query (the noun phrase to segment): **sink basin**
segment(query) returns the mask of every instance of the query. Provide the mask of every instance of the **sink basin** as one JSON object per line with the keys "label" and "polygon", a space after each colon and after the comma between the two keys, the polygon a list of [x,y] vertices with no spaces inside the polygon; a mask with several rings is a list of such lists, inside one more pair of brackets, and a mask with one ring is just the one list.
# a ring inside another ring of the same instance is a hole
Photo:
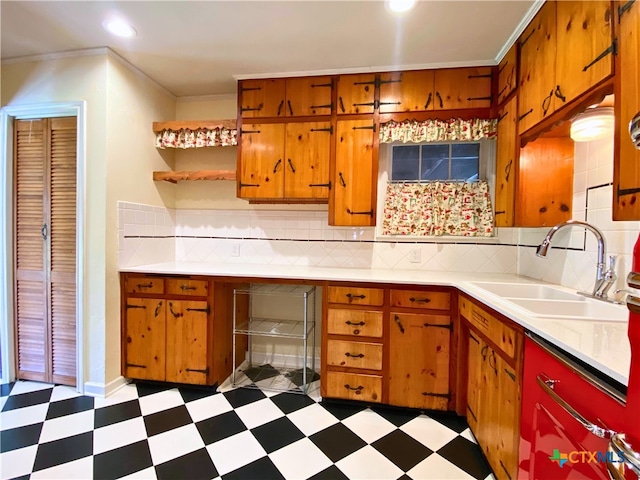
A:
{"label": "sink basin", "polygon": [[540,299],[561,300],[584,301],[585,297],[572,292],[568,292],[548,285],[530,284],[497,283],[489,282],[474,282],[474,285],[479,287],[503,298]]}
{"label": "sink basin", "polygon": [[591,320],[604,321],[623,322],[627,321],[628,313],[624,306],[612,304],[596,300],[592,300],[584,298],[582,301],[576,301],[536,299],[515,299],[507,299],[514,304],[526,310],[535,316],[541,317],[570,318],[578,320]]}

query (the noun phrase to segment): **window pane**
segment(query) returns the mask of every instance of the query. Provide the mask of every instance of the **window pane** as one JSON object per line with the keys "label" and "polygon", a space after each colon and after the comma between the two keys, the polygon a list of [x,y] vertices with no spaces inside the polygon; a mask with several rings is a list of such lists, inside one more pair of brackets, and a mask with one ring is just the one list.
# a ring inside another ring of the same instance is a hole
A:
{"label": "window pane", "polygon": [[419,177],[419,156],[420,146],[394,146],[392,154],[392,181],[407,180],[417,180]]}
{"label": "window pane", "polygon": [[473,181],[479,179],[479,153],[480,145],[476,143],[464,143],[460,144],[452,144],[451,174],[451,178],[457,180],[462,180]]}
{"label": "window pane", "polygon": [[431,145],[422,145],[422,165],[421,180],[445,180],[449,178],[449,144],[435,144]]}

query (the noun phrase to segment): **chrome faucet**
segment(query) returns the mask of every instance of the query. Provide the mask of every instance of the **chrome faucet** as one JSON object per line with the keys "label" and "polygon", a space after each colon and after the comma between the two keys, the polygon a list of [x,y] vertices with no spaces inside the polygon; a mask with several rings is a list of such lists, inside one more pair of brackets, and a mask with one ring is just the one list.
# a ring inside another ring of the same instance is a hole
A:
{"label": "chrome faucet", "polygon": [[615,282],[617,278],[614,270],[616,257],[610,257],[610,265],[609,269],[605,271],[605,260],[606,256],[605,251],[606,248],[605,239],[601,231],[594,226],[588,223],[576,220],[570,220],[560,223],[551,228],[543,241],[537,248],[536,255],[543,258],[547,256],[548,250],[551,242],[556,232],[564,227],[578,226],[590,231],[595,235],[598,244],[597,259],[597,266],[596,279],[592,293],[582,292],[578,292],[579,294],[601,300],[618,303],[614,300],[609,299],[608,293]]}

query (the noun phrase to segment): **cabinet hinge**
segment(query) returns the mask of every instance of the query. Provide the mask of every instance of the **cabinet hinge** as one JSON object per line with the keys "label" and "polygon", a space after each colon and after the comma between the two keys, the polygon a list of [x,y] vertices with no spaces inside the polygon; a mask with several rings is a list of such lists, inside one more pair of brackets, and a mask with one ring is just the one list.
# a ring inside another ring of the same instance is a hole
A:
{"label": "cabinet hinge", "polygon": [[502,214],[504,214],[507,212],[505,211],[495,211],[494,213],[494,217],[496,215]]}
{"label": "cabinet hinge", "polygon": [[502,115],[498,117],[497,121],[498,123],[504,119],[509,113],[508,111],[502,114]]}
{"label": "cabinet hinge", "polygon": [[262,132],[259,130],[245,130],[241,129],[240,132],[241,135],[246,134],[258,134]]}
{"label": "cabinet hinge", "polygon": [[188,372],[198,373],[207,374],[209,373],[209,369],[208,367],[205,369],[188,369],[190,368],[184,369]]}
{"label": "cabinet hinge", "polygon": [[479,344],[480,343],[478,339],[476,338],[475,338],[473,334],[469,333],[469,338],[475,342]]}
{"label": "cabinet hinge", "polygon": [[493,73],[488,73],[490,74],[482,74],[472,75],[468,75],[467,79],[480,78],[491,78],[493,77]]}
{"label": "cabinet hinge", "polygon": [[332,184],[330,180],[328,183],[310,184],[307,186],[312,187],[327,187],[330,191]]}
{"label": "cabinet hinge", "polygon": [[258,105],[258,107],[241,107],[241,112],[254,111],[258,111],[262,110],[263,106],[262,102],[261,104]]}
{"label": "cabinet hinge", "polygon": [[445,393],[438,393],[426,392],[422,392],[422,395],[425,396],[431,396],[443,398],[447,398],[449,401],[451,398],[451,394],[449,393],[443,394]]}
{"label": "cabinet hinge", "polygon": [[505,368],[504,370],[507,375],[515,382],[516,378],[515,373],[511,372]]}
{"label": "cabinet hinge", "polygon": [[126,304],[126,308],[129,309],[146,309],[146,306],[144,305],[138,305]]}
{"label": "cabinet hinge", "polygon": [[241,188],[246,187],[260,187],[260,184],[253,184],[243,183],[241,182],[237,185]]}
{"label": "cabinet hinge", "polygon": [[618,19],[632,7],[635,2],[635,0],[631,0],[626,3],[625,4],[618,7]]}
{"label": "cabinet hinge", "polygon": [[447,329],[451,331],[453,330],[453,325],[452,323],[444,325],[440,324],[438,324],[424,323],[423,326],[426,327],[430,327],[443,328]]}
{"label": "cabinet hinge", "polygon": [[316,129],[312,128],[311,127],[310,132],[328,132],[331,134],[333,134],[333,127],[331,126],[328,128],[322,128]]}
{"label": "cabinet hinge", "polygon": [[[374,124],[370,126],[365,126],[357,127],[355,126],[351,128],[354,130],[362,130],[369,129],[373,130],[374,134],[376,131],[376,125]],[[354,104],[354,106],[357,105],[368,105],[366,104]]]}
{"label": "cabinet hinge", "polygon": [[311,88],[322,88],[324,87],[333,88],[333,81],[329,82],[331,83],[317,84],[311,84]]}
{"label": "cabinet hinge", "polygon": [[349,210],[351,209],[347,208],[346,211],[349,215],[367,215],[371,217],[373,217],[373,209],[369,211],[359,211],[361,212],[354,211],[356,212]]}
{"label": "cabinet hinge", "polygon": [[640,193],[640,188],[636,187],[634,188],[624,189],[620,189],[618,186],[618,190],[617,193],[618,197],[638,193]]}
{"label": "cabinet hinge", "polygon": [[328,109],[326,108],[333,110],[333,105],[331,102],[330,104],[320,105],[313,105],[309,107],[312,109]]}
{"label": "cabinet hinge", "polygon": [[618,51],[618,43],[617,38],[613,40],[611,45],[601,53],[597,57],[584,67],[583,67],[582,71],[585,72],[592,66],[610,54],[617,55]]}
{"label": "cabinet hinge", "polygon": [[531,108],[531,109],[518,117],[518,121],[520,121],[522,120],[527,116],[532,113],[533,113],[533,108]]}
{"label": "cabinet hinge", "polygon": [[207,306],[206,308],[186,308],[186,311],[191,312],[203,312],[208,314],[210,313],[210,309],[208,305]]}
{"label": "cabinet hinge", "polygon": [[505,466],[502,461],[501,459],[499,462],[503,470],[509,479],[509,480],[513,479],[512,478],[510,474]]}
{"label": "cabinet hinge", "polygon": [[262,87],[248,87],[248,88],[240,86],[240,92],[241,94],[247,91],[257,91],[262,89]]}
{"label": "cabinet hinge", "polygon": [[468,97],[467,100],[468,101],[478,100],[483,101],[487,101],[491,102],[492,100],[492,96],[487,96],[489,97]]}
{"label": "cabinet hinge", "polygon": [[476,422],[477,420],[477,418],[475,414],[471,408],[467,405],[467,409],[471,415],[474,419]]}

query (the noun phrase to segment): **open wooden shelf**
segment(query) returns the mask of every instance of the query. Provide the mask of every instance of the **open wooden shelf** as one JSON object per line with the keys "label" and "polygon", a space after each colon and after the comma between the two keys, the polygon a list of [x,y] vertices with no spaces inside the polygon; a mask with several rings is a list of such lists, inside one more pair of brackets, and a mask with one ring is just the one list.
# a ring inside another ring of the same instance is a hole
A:
{"label": "open wooden shelf", "polygon": [[177,121],[153,122],[153,132],[160,133],[164,130],[169,130],[178,131],[184,129],[194,130],[203,129],[214,130],[218,128],[223,128],[233,130],[237,128],[237,123],[236,119],[226,119],[222,120],[207,120],[185,121]]}
{"label": "open wooden shelf", "polygon": [[201,170],[199,171],[157,171],[153,172],[153,181],[166,181],[172,183],[176,183],[181,180],[186,180],[190,181],[195,180],[236,180],[236,170]]}

